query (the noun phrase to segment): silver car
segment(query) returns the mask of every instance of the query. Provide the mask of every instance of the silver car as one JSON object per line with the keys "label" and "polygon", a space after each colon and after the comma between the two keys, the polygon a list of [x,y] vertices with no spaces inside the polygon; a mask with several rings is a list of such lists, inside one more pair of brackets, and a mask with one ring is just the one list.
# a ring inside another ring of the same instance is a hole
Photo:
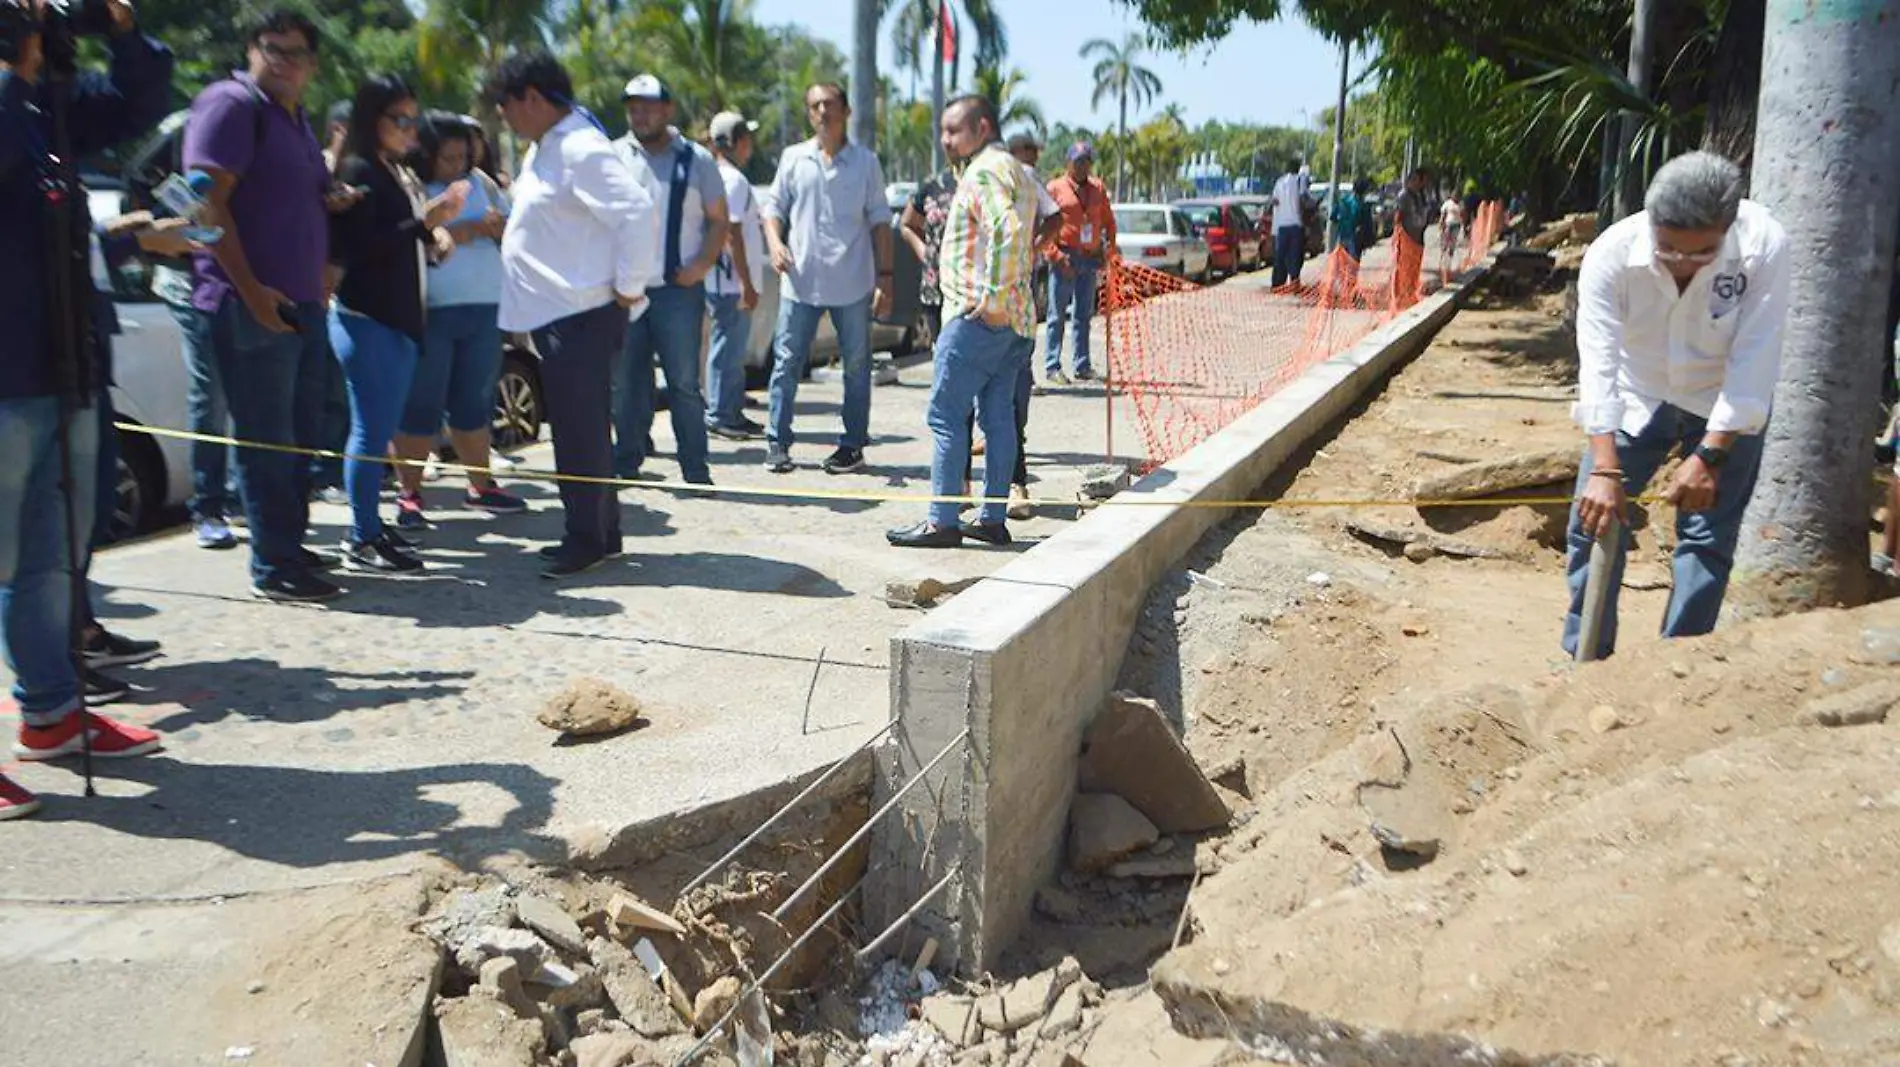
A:
{"label": "silver car", "polygon": [[1185,213],[1170,204],[1116,204],[1113,209],[1117,233],[1117,246],[1124,262],[1133,262],[1200,283],[1207,282],[1211,273],[1211,250]]}

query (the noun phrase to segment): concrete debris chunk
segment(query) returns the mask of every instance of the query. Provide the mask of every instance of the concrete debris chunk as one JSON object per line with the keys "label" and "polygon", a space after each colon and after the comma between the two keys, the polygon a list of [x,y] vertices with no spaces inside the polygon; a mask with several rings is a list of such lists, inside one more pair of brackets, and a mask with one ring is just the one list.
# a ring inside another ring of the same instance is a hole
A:
{"label": "concrete debris chunk", "polygon": [[1129,802],[1163,833],[1192,833],[1224,827],[1232,816],[1225,802],[1182,743],[1155,702],[1124,693],[1112,694],[1085,734],[1079,789],[1085,792],[1115,793]]}
{"label": "concrete debris chunk", "polygon": [[694,1030],[703,1036],[725,1019],[727,1015],[737,1004],[743,987],[738,977],[729,975],[720,978],[699,991],[694,1003]]}
{"label": "concrete debris chunk", "polygon": [[517,915],[521,923],[540,935],[554,946],[567,952],[579,954],[586,952],[586,939],[578,924],[561,905],[540,896],[524,895],[516,900]]}
{"label": "concrete debris chunk", "polygon": [[1071,812],[1070,843],[1071,864],[1079,871],[1094,873],[1152,845],[1159,837],[1159,832],[1152,822],[1121,797],[1112,794],[1084,793],[1076,796]]}
{"label": "concrete debris chunk", "polygon": [[1588,714],[1588,722],[1592,731],[1598,734],[1605,734],[1626,727],[1628,724],[1615,707],[1608,705],[1597,705]]}
{"label": "concrete debris chunk", "polygon": [[556,959],[554,949],[531,931],[511,928],[485,927],[473,932],[456,952],[457,965],[471,977],[478,977],[482,964],[491,959],[503,956],[511,957],[520,964],[520,972],[525,975],[537,975],[544,965]]}
{"label": "concrete debris chunk", "polygon": [[608,917],[619,926],[653,930],[683,937],[686,933],[685,927],[670,915],[629,894],[615,894],[608,905]]}
{"label": "concrete debris chunk", "polygon": [[1081,899],[1071,892],[1058,886],[1045,886],[1038,890],[1035,901],[1037,910],[1046,917],[1059,923],[1074,923],[1080,921],[1084,914],[1084,907]]}
{"label": "concrete debris chunk", "polygon": [[539,722],[550,729],[578,737],[606,736],[629,729],[642,720],[642,708],[634,697],[602,680],[584,677],[572,683],[552,697],[537,716]]}
{"label": "concrete debris chunk", "polygon": [[961,1048],[969,1046],[981,1036],[975,998],[946,993],[940,993],[926,998],[919,1003],[920,1017],[946,1039]]}
{"label": "concrete debris chunk", "polygon": [[537,1005],[524,989],[521,978],[519,962],[512,957],[502,956],[483,962],[480,972],[479,985],[493,993],[498,1001],[515,1012],[518,1017],[528,1019],[537,1018]]}
{"label": "concrete debris chunk", "polygon": [[1900,683],[1885,681],[1868,684],[1844,693],[1820,698],[1808,703],[1796,719],[1798,723],[1834,727],[1874,724],[1884,722],[1895,705],[1900,703]]}
{"label": "concrete debris chunk", "polygon": [[1012,983],[999,992],[985,997],[978,1002],[978,1015],[985,1031],[998,1034],[1012,1034],[1042,1019],[1047,1011],[1051,975],[1042,975],[1021,979]]}
{"label": "concrete debris chunk", "polygon": [[1085,1002],[1085,983],[1078,982],[1061,992],[1053,1005],[1046,1014],[1038,1031],[1039,1035],[1045,1039],[1062,1037],[1079,1031],[1082,1025]]}
{"label": "concrete debris chunk", "polygon": [[1471,465],[1419,480],[1414,488],[1414,500],[1467,500],[1546,485],[1573,482],[1578,475],[1580,451],[1574,447],[1519,455],[1495,461]]}
{"label": "concrete debris chunk", "polygon": [[438,907],[422,924],[422,931],[440,943],[453,954],[459,955],[465,945],[481,931],[488,928],[506,929],[514,925],[516,918],[515,906],[506,885],[493,885],[482,889],[458,888],[449,893]]}
{"label": "concrete debris chunk", "polygon": [[589,953],[608,998],[621,1018],[643,1037],[657,1039],[686,1032],[686,1026],[659,985],[626,947],[603,938],[596,938],[589,945]]}
{"label": "concrete debris chunk", "polygon": [[894,580],[887,583],[885,597],[887,604],[894,607],[905,607],[930,608],[973,587],[982,580],[981,576],[946,582],[928,577],[916,581]]}
{"label": "concrete debris chunk", "polygon": [[622,1032],[602,1032],[579,1037],[568,1047],[574,1056],[575,1067],[646,1067],[654,1062],[649,1052],[649,1044],[634,1034]]}
{"label": "concrete debris chunk", "polygon": [[492,997],[472,995],[467,997],[441,1001],[436,1006],[437,1030],[445,1067],[537,1067],[539,1056],[546,1042],[540,1019],[522,1019]]}
{"label": "concrete debris chunk", "polygon": [[1085,500],[1106,500],[1131,486],[1131,475],[1126,467],[1119,465],[1097,465],[1084,469],[1082,483],[1078,490],[1078,497]]}
{"label": "concrete debris chunk", "polygon": [[1445,812],[1448,807],[1438,793],[1423,782],[1410,781],[1399,789],[1376,783],[1363,783],[1359,789],[1359,803],[1370,819],[1369,830],[1381,848],[1429,862],[1437,857],[1448,828]]}

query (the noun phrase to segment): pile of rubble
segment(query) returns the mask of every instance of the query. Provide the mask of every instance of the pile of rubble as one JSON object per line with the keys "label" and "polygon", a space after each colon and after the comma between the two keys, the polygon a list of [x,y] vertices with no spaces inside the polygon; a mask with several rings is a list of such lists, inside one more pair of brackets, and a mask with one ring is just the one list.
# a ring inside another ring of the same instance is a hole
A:
{"label": "pile of rubble", "polygon": [[873,976],[862,1000],[867,1038],[858,1067],[1062,1067],[1082,1045],[1094,1013],[1104,1003],[1103,987],[1090,980],[1076,960],[1068,957],[1052,969],[998,986],[976,985],[925,993],[937,984],[927,971],[908,969],[892,960]]}
{"label": "pile of rubble", "polygon": [[598,907],[584,888],[551,882],[547,895],[493,882],[453,890],[423,923],[423,931],[441,943],[454,968],[445,985],[435,1009],[440,1044],[451,1067],[618,1067],[671,1062],[696,1042],[692,1035],[720,1021],[738,995],[736,978],[711,984],[690,1004],[682,981],[669,971],[654,940],[684,937],[687,927],[671,916],[622,893]]}

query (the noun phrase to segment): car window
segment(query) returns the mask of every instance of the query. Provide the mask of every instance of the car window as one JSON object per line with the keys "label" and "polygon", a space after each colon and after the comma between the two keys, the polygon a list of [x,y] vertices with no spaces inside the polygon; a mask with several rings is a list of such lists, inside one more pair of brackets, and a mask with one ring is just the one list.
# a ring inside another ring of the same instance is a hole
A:
{"label": "car window", "polygon": [[1254,224],[1252,218],[1245,209],[1237,205],[1230,205],[1228,209],[1233,219],[1234,224],[1237,228],[1246,229],[1252,228]]}
{"label": "car window", "polygon": [[1116,208],[1113,213],[1115,218],[1117,231],[1121,233],[1138,234],[1164,234],[1169,232],[1169,223],[1165,211],[1149,208]]}
{"label": "car window", "polygon": [[1180,209],[1191,222],[1206,227],[1222,226],[1220,208],[1216,205],[1187,205]]}
{"label": "car window", "polygon": [[1178,210],[1172,213],[1173,232],[1176,237],[1187,237],[1192,236],[1193,232],[1192,226],[1185,214]]}

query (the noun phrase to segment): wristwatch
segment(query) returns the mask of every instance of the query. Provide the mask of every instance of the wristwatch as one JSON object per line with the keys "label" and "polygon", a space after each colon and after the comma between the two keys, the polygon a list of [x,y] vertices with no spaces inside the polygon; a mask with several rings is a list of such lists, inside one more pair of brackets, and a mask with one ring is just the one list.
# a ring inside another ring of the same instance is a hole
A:
{"label": "wristwatch", "polygon": [[1720,469],[1729,458],[1729,449],[1703,444],[1695,449],[1693,454],[1701,459],[1710,469]]}

